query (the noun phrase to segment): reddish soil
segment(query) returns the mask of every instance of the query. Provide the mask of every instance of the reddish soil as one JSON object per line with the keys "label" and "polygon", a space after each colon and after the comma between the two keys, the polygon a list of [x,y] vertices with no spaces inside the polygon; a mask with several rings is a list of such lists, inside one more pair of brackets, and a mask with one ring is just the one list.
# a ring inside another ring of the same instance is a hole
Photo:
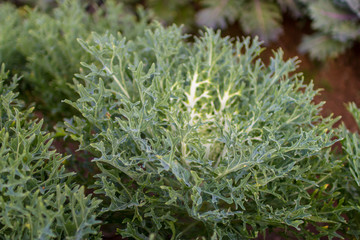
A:
{"label": "reddish soil", "polygon": [[344,54],[344,55],[325,64],[322,70],[317,73],[315,80],[315,84],[320,87],[327,87],[320,85],[324,83],[329,87],[323,91],[319,99],[326,101],[323,111],[324,116],[333,113],[342,116],[342,121],[344,122],[348,129],[354,132],[359,130],[354,119],[353,118],[346,109],[345,104],[351,102],[355,102],[360,107],[360,61],[355,55],[355,53],[360,51],[359,45],[355,47]]}

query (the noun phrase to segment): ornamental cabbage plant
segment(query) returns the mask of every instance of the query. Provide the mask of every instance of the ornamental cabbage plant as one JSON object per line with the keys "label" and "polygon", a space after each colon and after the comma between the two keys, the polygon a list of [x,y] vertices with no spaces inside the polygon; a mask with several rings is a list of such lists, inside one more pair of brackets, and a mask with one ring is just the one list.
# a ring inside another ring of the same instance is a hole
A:
{"label": "ornamental cabbage plant", "polygon": [[0,109],[0,228],[0,239],[87,239],[99,237],[98,231],[100,222],[96,218],[100,201],[85,195],[84,188],[70,182],[72,173],[66,173],[63,162],[67,159],[50,148],[52,141],[50,134],[42,131],[42,121],[32,120],[31,115],[33,108],[23,109],[22,104],[16,99],[17,94],[13,92],[19,79],[15,76],[10,80],[3,66],[0,72],[0,96],[1,100]]}
{"label": "ornamental cabbage plant", "polygon": [[[80,143],[80,148],[92,152],[99,171],[95,185],[95,192],[104,198],[102,213],[111,213],[119,224],[118,234],[135,239],[239,239],[256,237],[259,233],[281,228],[284,235],[316,238],[322,236],[341,237],[337,231],[347,225],[340,215],[344,209],[341,201],[336,208],[330,204],[338,195],[333,173],[341,167],[342,162],[332,155],[329,148],[337,141],[331,126],[338,119],[324,118],[319,115],[322,104],[314,104],[312,100],[318,91],[313,89],[313,84],[305,85],[301,74],[294,72],[298,63],[295,58],[284,61],[282,50],[277,50],[267,66],[259,57],[262,51],[261,44],[256,38],[231,39],[209,29],[190,41],[190,36],[182,34],[182,28],[174,26],[165,28],[155,22],[135,40],[128,40],[120,34],[116,36],[109,34],[101,35],[94,33],[91,41],[79,39],[80,45],[97,60],[83,64],[75,84],[75,88],[79,96],[76,101],[65,101],[81,113],[81,117],[75,117],[66,122],[68,134]],[[309,226],[313,226],[318,231],[309,231]]]}

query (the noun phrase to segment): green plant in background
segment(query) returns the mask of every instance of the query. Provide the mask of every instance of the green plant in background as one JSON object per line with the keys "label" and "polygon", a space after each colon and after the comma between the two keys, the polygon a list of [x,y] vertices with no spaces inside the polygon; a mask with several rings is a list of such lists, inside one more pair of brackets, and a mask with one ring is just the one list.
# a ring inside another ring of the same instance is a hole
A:
{"label": "green plant in background", "polygon": [[0,73],[0,95],[1,99],[0,112],[0,154],[1,158],[0,165],[0,239],[81,239],[99,236],[98,231],[100,222],[96,219],[96,215],[100,201],[85,195],[84,188],[71,182],[71,173],[66,173],[62,162],[67,159],[50,148],[52,141],[49,134],[42,131],[42,121],[33,120],[30,116],[33,109],[23,109],[21,102],[16,100],[17,94],[13,92],[19,80],[15,75],[11,82],[2,66]]}
{"label": "green plant in background", "polygon": [[[277,39],[282,30],[282,18],[281,11],[289,9],[298,14],[298,7],[294,0],[263,1],[261,0],[223,0],[219,1],[215,0],[195,0],[179,1],[147,0],[144,5],[153,11],[155,16],[169,24],[173,23],[184,24],[187,29],[197,27],[207,26],[207,27],[224,29],[231,23],[238,22],[246,34],[257,35],[266,43]],[[141,1],[130,1],[133,3],[138,3]]]}
{"label": "green plant in background", "polygon": [[[208,30],[192,43],[187,43],[181,29],[174,26],[166,29],[158,25],[154,25],[138,38],[130,42],[122,36],[100,35],[95,34],[92,41],[79,40],[84,49],[94,57],[97,61],[82,64],[85,71],[77,75],[78,82],[75,87],[80,97],[75,101],[66,101],[79,111],[83,117],[75,117],[66,123],[70,136],[81,143],[80,149],[91,151],[96,157],[94,161],[100,169],[95,186],[96,193],[105,195],[104,212],[118,212],[119,232],[123,237],[143,239],[149,236],[157,239],[222,238],[228,237],[232,239],[255,237],[260,232],[277,228],[285,228],[284,235],[316,238],[321,236],[340,237],[338,230],[345,234],[348,223],[340,214],[355,209],[351,202],[340,200],[338,188],[342,183],[338,173],[344,163],[329,151],[329,147],[335,142],[332,127],[335,119],[321,117],[319,113],[321,105],[314,105],[311,100],[319,92],[303,84],[300,74],[292,74],[296,67],[296,59],[282,61],[282,51],[276,52],[267,67],[258,57],[262,50],[258,41],[247,38],[233,43],[229,38],[221,38],[219,33]],[[317,234],[307,230],[308,224],[316,226]]]}
{"label": "green plant in background", "polygon": [[0,63],[6,62],[8,67],[12,69],[13,71],[18,72],[23,69],[25,61],[25,57],[22,56],[16,47],[14,47],[14,42],[18,39],[21,34],[22,30],[20,27],[22,24],[23,20],[21,16],[19,11],[13,5],[6,3],[2,3],[0,6]]}
{"label": "green plant in background", "polygon": [[312,19],[312,26],[315,31],[315,33],[304,38],[300,46],[300,51],[309,52],[311,58],[321,60],[336,57],[352,46],[357,41],[360,39],[360,2],[357,0],[318,0],[314,1],[302,0],[306,5],[309,17]]}
{"label": "green plant in background", "polygon": [[296,19],[309,17],[312,21],[313,34],[304,37],[299,47],[300,52],[309,53],[311,58],[323,61],[329,58],[333,58],[338,56],[360,39],[360,2],[356,0],[289,0],[268,1],[260,0],[249,1],[245,0],[240,1],[226,0],[221,1],[205,0],[201,2],[205,8],[201,10],[197,13],[196,20],[199,25],[224,28],[228,22],[232,22],[239,21],[241,27],[246,34],[257,35],[266,43],[277,40],[282,30],[282,13],[289,11]]}
{"label": "green plant in background", "polygon": [[[151,9],[152,12],[154,12],[157,19],[161,21],[170,25],[174,23],[179,24],[184,24],[186,29],[190,31],[194,29],[196,25],[195,24],[194,19],[196,12],[196,8],[197,0],[175,0],[171,1],[163,0],[146,0],[145,3],[146,8]],[[145,1],[131,1],[128,2],[136,3],[138,4]]]}
{"label": "green plant in background", "polygon": [[197,25],[205,25],[211,27],[218,27],[223,28],[227,26],[227,22],[234,23],[232,22],[238,21],[246,34],[257,35],[266,43],[276,40],[282,31],[282,25],[281,27],[282,19],[281,10],[276,1],[270,1],[252,0],[254,1],[244,0],[239,1],[233,0],[224,0],[220,1],[208,0],[204,0],[201,4],[205,7],[197,13],[196,19]]}
{"label": "green plant in background", "polygon": [[184,1],[176,0],[171,1],[157,0],[149,0],[145,1],[133,0],[128,0],[126,4],[142,4],[153,12],[157,19],[168,24],[176,23],[177,24],[185,24],[185,29],[191,32],[198,32],[194,29],[205,26],[213,28],[219,28],[224,29],[230,24],[238,22],[243,31],[247,34],[253,35],[258,35],[266,44],[277,39],[282,30],[282,12],[290,11],[295,17],[301,16],[301,7],[296,0],[272,0],[268,1],[262,0],[223,0],[219,1],[215,0],[188,0]]}
{"label": "green plant in background", "polygon": [[72,81],[74,72],[78,71],[79,67],[78,62],[88,56],[82,53],[80,49],[76,47],[76,37],[81,36],[86,38],[89,31],[88,25],[91,21],[90,16],[87,14],[78,1],[66,1],[57,8],[53,10],[52,14],[49,14],[34,10],[28,9],[26,18],[21,27],[23,30],[23,35],[17,39],[17,45],[23,55],[27,57],[26,70],[23,74],[24,76],[24,82],[30,90],[30,97],[38,97],[34,100],[40,102],[39,109],[44,110],[50,110],[54,114],[61,112],[67,113],[70,111],[64,111],[63,105],[59,104],[64,98],[70,97],[73,93],[71,89],[66,85]]}
{"label": "green plant in background", "polygon": [[[168,23],[185,23],[187,27],[196,25],[199,27],[205,26],[224,29],[230,24],[238,22],[245,34],[256,35],[266,44],[277,40],[283,30],[282,25],[284,13],[288,13],[298,20],[302,21],[307,18],[312,19],[312,26],[314,33],[304,37],[298,49],[304,53],[309,53],[311,58],[323,61],[327,59],[337,57],[359,40],[360,32],[360,4],[358,0],[269,0],[204,0],[182,1],[171,1],[171,3],[163,4],[164,0],[149,0],[145,2],[146,7],[152,9],[157,17]],[[130,1],[133,3],[138,1]]]}
{"label": "green plant in background", "polygon": [[[0,41],[5,43],[0,49],[0,60],[12,63],[16,58],[15,52],[27,59],[10,65],[15,69],[25,66],[27,67],[20,72],[24,77],[22,89],[26,90],[30,100],[39,102],[38,109],[45,111],[47,117],[58,117],[71,116],[71,112],[60,101],[66,98],[72,99],[74,92],[68,85],[72,83],[73,74],[80,68],[79,62],[89,60],[89,55],[82,51],[77,43],[76,38],[80,37],[85,39],[89,38],[91,31],[115,33],[119,30],[130,39],[136,37],[138,32],[146,25],[149,17],[142,9],[138,9],[139,21],[134,14],[128,12],[124,6],[113,1],[108,1],[100,6],[94,5],[95,9],[93,15],[86,11],[85,6],[79,1],[59,1],[57,7],[52,9],[49,13],[35,9],[23,8],[17,11],[12,6],[0,4],[6,12],[9,7],[12,11],[0,19],[0,24],[5,27]],[[20,11],[25,15],[23,21],[16,16]],[[7,36],[7,30],[11,35]]]}

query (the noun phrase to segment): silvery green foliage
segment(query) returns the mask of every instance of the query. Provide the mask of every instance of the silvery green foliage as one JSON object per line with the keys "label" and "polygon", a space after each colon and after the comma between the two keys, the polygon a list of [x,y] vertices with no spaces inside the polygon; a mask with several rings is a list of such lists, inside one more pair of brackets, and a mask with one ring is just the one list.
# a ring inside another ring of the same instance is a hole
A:
{"label": "silvery green foliage", "polygon": [[[79,111],[83,117],[75,117],[66,123],[70,136],[81,143],[81,148],[93,152],[96,157],[94,161],[100,170],[96,184],[96,193],[105,195],[107,203],[102,211],[119,212],[121,226],[118,232],[124,237],[139,239],[223,239],[238,239],[254,237],[260,232],[278,227],[285,229],[284,234],[295,233],[304,237],[339,236],[336,231],[343,223],[341,203],[338,209],[327,203],[337,195],[335,187],[325,190],[330,183],[334,183],[332,172],[341,167],[341,162],[333,158],[327,149],[334,143],[331,127],[335,120],[318,116],[322,104],[316,105],[311,102],[317,93],[312,84],[304,85],[300,74],[295,74],[297,59],[283,60],[282,50],[275,52],[267,67],[258,56],[262,50],[258,40],[247,38],[234,41],[210,30],[203,33],[192,43],[188,43],[180,28],[173,26],[166,29],[155,23],[135,40],[130,41],[120,35],[93,35],[93,41],[78,40],[82,47],[94,57],[97,61],[82,64],[85,71],[77,75],[78,81],[75,87],[79,97],[75,102],[66,101]],[[319,234],[312,233],[307,230],[308,223],[318,227]],[[326,223],[327,227],[320,227],[317,222]],[[309,194],[315,191],[322,192],[315,196]]]}
{"label": "silvery green foliage", "polygon": [[0,95],[1,99],[0,112],[0,200],[0,239],[74,239],[97,238],[99,221],[95,219],[97,208],[100,202],[84,194],[84,189],[69,182],[70,173],[66,173],[62,162],[67,159],[49,148],[52,142],[48,133],[42,132],[42,121],[31,120],[30,115],[33,109],[23,110],[20,102],[16,100],[17,94],[13,92],[19,79],[15,76],[10,82],[2,66],[0,73]]}
{"label": "silvery green foliage", "polygon": [[24,62],[24,58],[19,52],[15,46],[14,48],[14,41],[19,38],[21,34],[21,30],[20,25],[21,27],[22,19],[20,14],[13,5],[6,3],[2,3],[0,6],[0,63],[7,62],[7,66],[14,70],[18,70],[23,68],[23,66],[20,66],[19,62]]}

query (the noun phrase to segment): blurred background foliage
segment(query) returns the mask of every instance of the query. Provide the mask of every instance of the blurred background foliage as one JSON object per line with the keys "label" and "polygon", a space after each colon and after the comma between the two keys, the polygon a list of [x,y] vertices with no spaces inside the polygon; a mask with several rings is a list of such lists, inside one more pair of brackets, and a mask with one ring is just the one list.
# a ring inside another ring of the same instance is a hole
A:
{"label": "blurred background foliage", "polygon": [[[283,30],[282,26],[284,19],[284,15],[288,15],[300,22],[302,21],[311,20],[311,25],[312,33],[302,39],[299,49],[301,52],[308,53],[312,59],[323,60],[330,58],[336,57],[347,49],[353,46],[354,42],[358,41],[360,36],[360,0],[173,0],[169,1],[165,0],[118,0],[117,3],[122,3],[129,9],[134,10],[137,5],[142,5],[148,10],[154,13],[155,18],[166,24],[176,23],[177,24],[184,24],[188,31],[195,32],[204,25],[210,27],[224,29],[233,24],[238,24],[244,34],[251,35],[257,35],[267,44],[278,39]],[[26,5],[35,6],[43,11],[47,11],[56,6],[56,0],[12,0],[12,2],[19,6]],[[91,0],[89,1],[83,1],[88,11],[93,13],[97,6],[105,4],[107,0]]]}

